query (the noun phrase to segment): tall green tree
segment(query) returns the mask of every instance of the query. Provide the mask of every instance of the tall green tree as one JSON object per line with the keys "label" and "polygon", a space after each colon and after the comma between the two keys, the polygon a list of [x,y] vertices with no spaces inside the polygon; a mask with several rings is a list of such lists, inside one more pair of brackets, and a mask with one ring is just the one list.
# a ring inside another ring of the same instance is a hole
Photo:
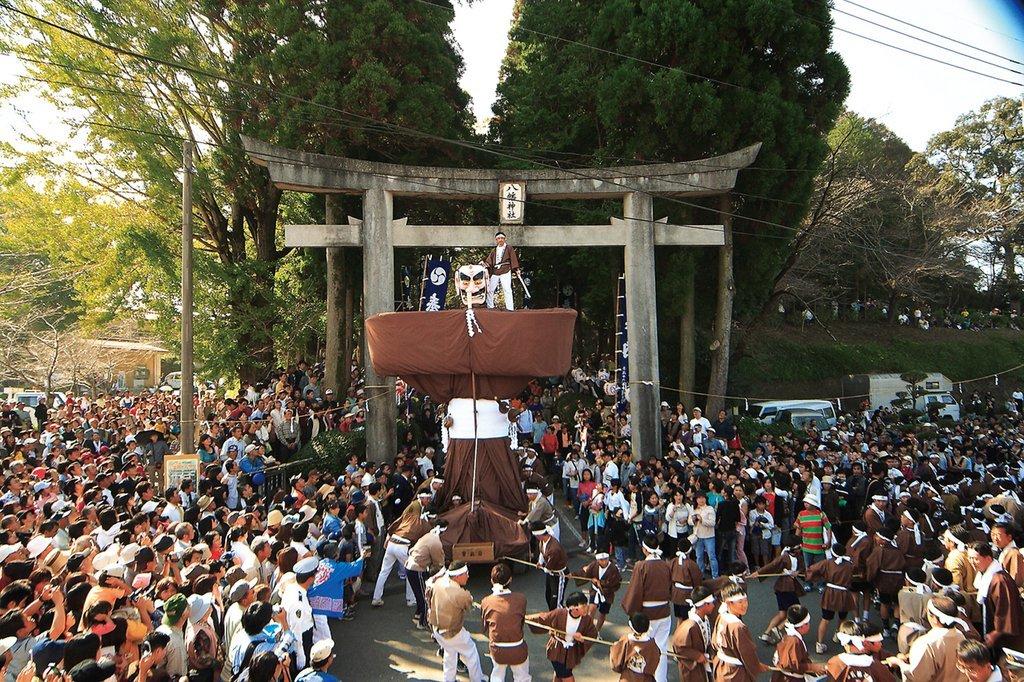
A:
{"label": "tall green tree", "polygon": [[[283,210],[301,219],[322,216],[322,208],[299,197],[288,197],[270,183],[267,173],[245,159],[238,135],[245,134],[285,146],[383,160],[444,162],[458,151],[426,136],[401,132],[400,126],[444,137],[470,136],[468,97],[457,85],[463,64],[450,36],[451,10],[429,8],[411,0],[354,0],[350,2],[223,1],[187,2],[180,0],[44,0],[17,4],[26,11],[121,49],[119,53],[19,14],[10,15],[12,27],[3,40],[4,47],[24,56],[30,76],[23,89],[43,92],[81,133],[79,155],[100,165],[99,179],[114,192],[140,193],[172,233],[179,223],[181,138],[199,142],[195,194],[197,261],[197,353],[211,373],[235,373],[251,380],[275,359],[275,323],[281,312],[277,273],[289,250],[282,245],[278,222]],[[36,141],[43,145],[53,142],[42,135]]]}
{"label": "tall green tree", "polygon": [[[491,133],[494,140],[523,151],[553,150],[563,162],[605,165],[625,162],[691,160],[728,152],[755,142],[764,142],[756,167],[740,174],[735,212],[736,305],[741,316],[757,310],[785,256],[790,232],[764,222],[796,228],[806,212],[815,174],[828,150],[824,139],[840,112],[849,87],[849,72],[832,48],[829,3],[824,0],[606,0],[599,2],[534,0],[517,2],[509,47],[504,61]],[[716,265],[710,249],[696,257],[695,276],[679,278],[670,289],[659,283],[663,371],[671,372],[678,352],[667,352],[679,341],[670,324],[683,318],[677,302],[687,298],[679,288],[696,282],[699,326],[710,325]],[[658,203],[657,212],[676,221],[717,222],[714,212],[669,201]],[[673,275],[658,271],[662,281]]]}
{"label": "tall green tree", "polygon": [[1024,247],[1024,111],[1020,100],[1001,97],[986,102],[979,109],[960,116],[951,130],[940,133],[930,140],[926,153],[943,174],[958,183],[968,187],[977,200],[985,204],[984,211],[986,219],[976,224],[976,238],[987,242],[995,261],[1001,263],[1000,279],[1006,300],[1019,306],[1022,294],[1018,257]]}

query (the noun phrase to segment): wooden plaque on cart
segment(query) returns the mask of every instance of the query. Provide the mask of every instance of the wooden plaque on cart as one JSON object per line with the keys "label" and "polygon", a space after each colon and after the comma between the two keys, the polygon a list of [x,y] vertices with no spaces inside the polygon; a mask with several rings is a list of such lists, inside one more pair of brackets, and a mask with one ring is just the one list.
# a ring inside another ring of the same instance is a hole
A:
{"label": "wooden plaque on cart", "polygon": [[494,544],[490,542],[480,542],[478,543],[470,543],[454,544],[452,552],[452,560],[467,563],[493,563],[495,559],[494,556]]}

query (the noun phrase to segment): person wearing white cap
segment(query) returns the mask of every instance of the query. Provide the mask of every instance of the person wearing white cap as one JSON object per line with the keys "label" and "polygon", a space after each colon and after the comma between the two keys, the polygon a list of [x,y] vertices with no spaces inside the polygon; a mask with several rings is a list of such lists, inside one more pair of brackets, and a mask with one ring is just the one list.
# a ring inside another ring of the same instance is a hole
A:
{"label": "person wearing white cap", "polygon": [[687,617],[679,622],[671,641],[672,650],[678,665],[680,682],[707,682],[712,669],[711,626],[709,618],[716,608],[716,598],[711,590],[703,586],[698,586],[692,592],[687,601],[688,609]]}
{"label": "person wearing white cap", "polygon": [[630,616],[642,612],[650,621],[650,635],[657,643],[662,654],[655,675],[656,682],[663,682],[667,681],[668,647],[671,631],[671,619],[670,600],[672,583],[671,578],[672,569],[670,563],[661,558],[662,553],[656,535],[649,533],[643,540],[641,546],[645,559],[636,562],[627,592],[621,603],[623,610]]}
{"label": "person wearing white cap", "polygon": [[188,599],[188,621],[185,631],[186,648],[189,653],[189,669],[198,672],[196,679],[205,680],[214,680],[213,670],[217,660],[217,650],[219,646],[217,633],[211,621],[211,616],[213,612],[213,597],[209,594],[193,594]]}
{"label": "person wearing white cap", "polygon": [[295,682],[339,682],[338,678],[327,671],[335,659],[333,651],[335,644],[332,639],[323,639],[318,641],[311,647],[309,667],[301,671],[295,678]]}
{"label": "person wearing white cap", "polygon": [[307,591],[312,584],[319,566],[319,560],[314,557],[308,557],[296,563],[294,567],[295,582],[286,586],[281,599],[281,606],[287,618],[288,626],[296,638],[297,643],[301,645],[298,650],[296,663],[299,669],[305,668],[313,642],[313,634],[314,622],[312,608],[309,602]]}
{"label": "person wearing white cap", "polygon": [[469,567],[461,562],[453,562],[446,571],[442,571],[427,581],[428,618],[435,640],[443,651],[443,682],[455,682],[459,658],[466,664],[470,682],[481,682],[485,679],[476,645],[464,625],[465,616],[473,606],[473,597],[465,588],[469,575]]}

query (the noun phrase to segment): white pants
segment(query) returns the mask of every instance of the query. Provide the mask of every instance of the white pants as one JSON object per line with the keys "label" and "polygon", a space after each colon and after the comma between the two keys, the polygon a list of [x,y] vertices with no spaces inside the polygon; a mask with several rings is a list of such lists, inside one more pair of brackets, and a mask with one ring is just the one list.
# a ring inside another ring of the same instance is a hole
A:
{"label": "white pants", "polygon": [[470,682],[482,682],[486,679],[483,674],[479,655],[476,645],[467,630],[463,629],[452,638],[445,638],[435,631],[434,638],[441,647],[444,653],[443,658],[443,682],[455,682],[457,677],[457,666],[460,655],[467,668]]}
{"label": "white pants", "polygon": [[655,682],[667,682],[668,656],[667,654],[671,632],[671,615],[667,617],[650,621],[649,634],[658,646],[661,653],[658,666],[655,673]]}
{"label": "white pants", "polygon": [[[372,598],[374,600],[382,600],[384,587],[391,572],[396,566],[400,569],[405,565],[408,557],[409,545],[401,544],[394,542],[387,542],[380,572],[378,576]],[[405,580],[406,599],[407,603],[415,602],[415,598],[409,583]]]}
{"label": "white pants", "polygon": [[522,663],[515,665],[511,665],[494,663],[490,677],[490,682],[504,682],[506,674],[506,670],[511,670],[513,682],[531,682],[531,676],[529,670],[530,661],[528,659]]}
{"label": "white pants", "polygon": [[486,308],[494,308],[494,299],[497,288],[500,282],[502,288],[506,310],[514,310],[512,286],[512,274],[511,271],[501,275],[491,275],[488,279],[486,298]]}

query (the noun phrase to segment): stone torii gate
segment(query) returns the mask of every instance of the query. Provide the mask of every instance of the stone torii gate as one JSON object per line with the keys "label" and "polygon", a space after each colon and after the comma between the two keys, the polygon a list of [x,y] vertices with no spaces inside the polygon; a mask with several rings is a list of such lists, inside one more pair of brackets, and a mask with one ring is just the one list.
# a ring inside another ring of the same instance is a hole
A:
{"label": "stone torii gate", "polygon": [[[409,196],[451,200],[499,200],[499,186],[514,182],[526,191],[522,201],[542,200],[622,198],[623,218],[612,217],[607,225],[500,225],[517,247],[616,246],[624,248],[629,336],[629,368],[633,451],[643,458],[660,451],[660,390],[655,297],[655,246],[719,246],[731,249],[731,216],[721,211],[719,225],[675,225],[654,218],[654,196],[685,197],[727,196],[734,187],[738,171],[752,164],[760,149],[760,143],[728,154],[692,162],[565,170],[496,170],[414,166],[374,162],[296,151],[242,136],[249,159],[267,168],[273,183],[281,189],[324,194],[361,194],[363,219],[348,218],[347,224],[289,225],[284,229],[286,246],[327,248],[329,277],[343,246],[363,249],[363,313],[366,317],[395,309],[394,247],[491,247],[496,226],[414,225],[393,217],[393,196]],[[368,458],[379,462],[393,458],[397,443],[394,400],[371,400],[384,394],[393,395],[394,378],[377,377],[370,363],[364,361],[368,415],[366,430]],[[331,329],[329,314],[328,347],[337,349],[338,329]],[[339,301],[328,301],[328,307],[338,311]],[[338,220],[329,210],[328,222]],[[329,298],[336,289],[328,286]]]}

